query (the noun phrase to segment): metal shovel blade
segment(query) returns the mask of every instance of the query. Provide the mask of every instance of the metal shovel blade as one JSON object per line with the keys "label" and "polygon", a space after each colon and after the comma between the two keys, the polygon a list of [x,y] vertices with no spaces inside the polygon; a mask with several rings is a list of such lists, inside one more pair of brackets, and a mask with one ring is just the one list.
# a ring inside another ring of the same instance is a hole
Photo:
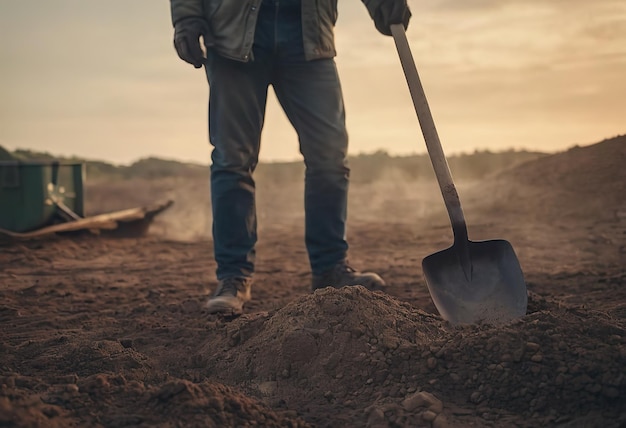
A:
{"label": "metal shovel blade", "polygon": [[423,259],[422,266],[427,285],[435,306],[443,318],[453,324],[469,324],[484,322],[497,324],[510,321],[525,315],[527,307],[527,291],[520,264],[511,244],[504,240],[491,240],[478,242],[467,241],[471,270],[467,276],[459,254],[464,250],[454,245],[447,249],[428,256]]}
{"label": "metal shovel blade", "polygon": [[525,315],[527,307],[527,291],[520,264],[510,243],[503,240],[494,240],[479,242],[469,241],[466,224],[459,197],[448,166],[413,58],[403,25],[392,25],[391,29],[431,161],[450,219],[454,236],[454,246],[426,257],[422,262],[424,274],[428,288],[434,303],[443,318],[454,324],[468,324],[480,322],[499,323],[506,322]]}

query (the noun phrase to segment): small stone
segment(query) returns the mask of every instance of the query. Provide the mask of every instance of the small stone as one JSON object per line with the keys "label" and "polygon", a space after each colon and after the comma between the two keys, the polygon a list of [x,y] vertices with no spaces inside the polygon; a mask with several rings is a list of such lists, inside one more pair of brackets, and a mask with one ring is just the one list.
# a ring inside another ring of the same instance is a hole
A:
{"label": "small stone", "polygon": [[133,343],[132,339],[122,339],[119,341],[121,345],[125,348],[131,348],[133,347]]}
{"label": "small stone", "polygon": [[368,385],[372,384],[374,380],[372,379],[374,378],[369,378],[368,380],[367,378],[366,384]]}
{"label": "small stone", "polygon": [[435,358],[431,357],[427,359],[427,367],[431,370],[433,370],[437,365],[437,361]]}
{"label": "small stone", "polygon": [[368,428],[387,428],[388,424],[385,418],[384,414],[382,410],[378,408],[373,408],[370,413],[368,418],[367,425]]}
{"label": "small stone", "polygon": [[392,397],[398,397],[399,395],[399,389],[398,385],[393,385],[390,390],[389,392],[389,396]]}
{"label": "small stone", "polygon": [[437,414],[441,413],[443,409],[443,405],[442,401],[437,398],[433,395],[425,391],[422,391],[405,398],[401,404],[406,411],[411,412],[418,408],[426,408],[431,411]]}
{"label": "small stone", "polygon": [[393,350],[397,349],[399,345],[399,341],[397,338],[390,336],[384,336],[382,340],[382,345],[386,348],[392,350]]}
{"label": "small stone", "polygon": [[4,378],[0,383],[0,385],[6,386],[10,388],[14,388],[15,386],[15,377],[11,376]]}
{"label": "small stone", "polygon": [[532,342],[527,342],[526,345],[526,349],[530,351],[531,352],[535,352],[539,350],[540,349],[540,345],[536,343]]}
{"label": "small stone", "polygon": [[545,396],[542,396],[537,398],[534,406],[534,410],[537,411],[543,411],[547,405],[547,400]]}
{"label": "small stone", "polygon": [[555,380],[555,384],[558,386],[559,386],[563,385],[565,381],[565,376],[562,374],[558,374]]}
{"label": "small stone", "polygon": [[539,363],[543,360],[543,356],[540,354],[536,354],[531,357],[531,361],[538,363]]}
{"label": "small stone", "polygon": [[422,418],[424,421],[431,422],[435,420],[437,416],[438,415],[434,412],[429,410],[427,410],[422,413]]}
{"label": "small stone", "polygon": [[57,408],[55,407],[47,407],[42,409],[42,413],[46,416],[51,419],[60,416],[60,414]]}
{"label": "small stone", "polygon": [[476,391],[472,393],[470,397],[470,401],[473,403],[480,403],[482,400],[482,395],[480,392]]}
{"label": "small stone", "polygon": [[449,425],[446,417],[442,414],[439,414],[432,423],[432,428],[448,428]]}
{"label": "small stone", "polygon": [[79,389],[79,387],[75,384],[68,384],[64,386],[65,393],[66,392],[72,394],[78,393]]}

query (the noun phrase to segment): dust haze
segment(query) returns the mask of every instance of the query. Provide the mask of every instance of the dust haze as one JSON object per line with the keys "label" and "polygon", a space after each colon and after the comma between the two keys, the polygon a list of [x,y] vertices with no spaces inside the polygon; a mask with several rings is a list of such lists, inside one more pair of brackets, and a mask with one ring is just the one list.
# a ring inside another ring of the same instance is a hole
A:
{"label": "dust haze", "polygon": [[[349,164],[351,168],[348,212],[350,225],[384,222],[419,226],[447,224],[447,216],[440,191],[435,179],[429,159],[426,155],[395,157],[382,152],[350,158]],[[87,213],[94,214],[152,203],[161,200],[175,200],[174,206],[157,219],[151,231],[153,235],[176,240],[201,240],[210,238],[212,225],[209,168],[196,166],[189,170],[183,169],[175,174],[166,173],[164,178],[152,171],[149,178],[141,177],[130,180],[112,180],[106,175],[87,180]],[[260,232],[283,227],[303,228],[304,222],[304,168],[301,162],[261,163],[255,172],[257,213]],[[467,202],[470,212],[473,205],[489,204],[490,195],[480,190],[492,175],[547,155],[539,152],[520,152],[512,151],[497,153],[487,151],[452,157],[449,161],[462,201]]]}

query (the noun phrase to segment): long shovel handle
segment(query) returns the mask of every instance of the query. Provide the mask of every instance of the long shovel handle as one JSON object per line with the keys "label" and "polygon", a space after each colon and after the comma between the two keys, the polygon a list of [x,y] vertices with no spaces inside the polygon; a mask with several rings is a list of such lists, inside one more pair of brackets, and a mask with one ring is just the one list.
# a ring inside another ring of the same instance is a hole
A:
{"label": "long shovel handle", "polygon": [[432,115],[419,76],[410,48],[403,25],[399,24],[391,25],[391,30],[409,88],[412,99],[433,167],[437,178],[453,229],[455,244],[467,247],[468,236],[466,223],[458,194],[452,178],[451,173],[442,148]]}

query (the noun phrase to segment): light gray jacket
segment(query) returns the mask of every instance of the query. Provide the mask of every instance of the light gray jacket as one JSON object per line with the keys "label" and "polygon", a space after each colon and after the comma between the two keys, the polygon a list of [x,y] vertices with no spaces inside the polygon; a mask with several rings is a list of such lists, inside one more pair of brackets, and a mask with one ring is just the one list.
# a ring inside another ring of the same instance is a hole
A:
{"label": "light gray jacket", "polygon": [[[190,17],[200,17],[205,19],[208,23],[214,38],[214,48],[221,56],[245,62],[249,60],[254,40],[256,23],[261,0],[170,0],[172,20],[174,25],[180,20]],[[302,0],[302,22],[305,58],[309,60],[334,57],[336,53],[334,39],[334,27],[337,20],[337,0]],[[371,14],[386,0],[363,0]]]}

